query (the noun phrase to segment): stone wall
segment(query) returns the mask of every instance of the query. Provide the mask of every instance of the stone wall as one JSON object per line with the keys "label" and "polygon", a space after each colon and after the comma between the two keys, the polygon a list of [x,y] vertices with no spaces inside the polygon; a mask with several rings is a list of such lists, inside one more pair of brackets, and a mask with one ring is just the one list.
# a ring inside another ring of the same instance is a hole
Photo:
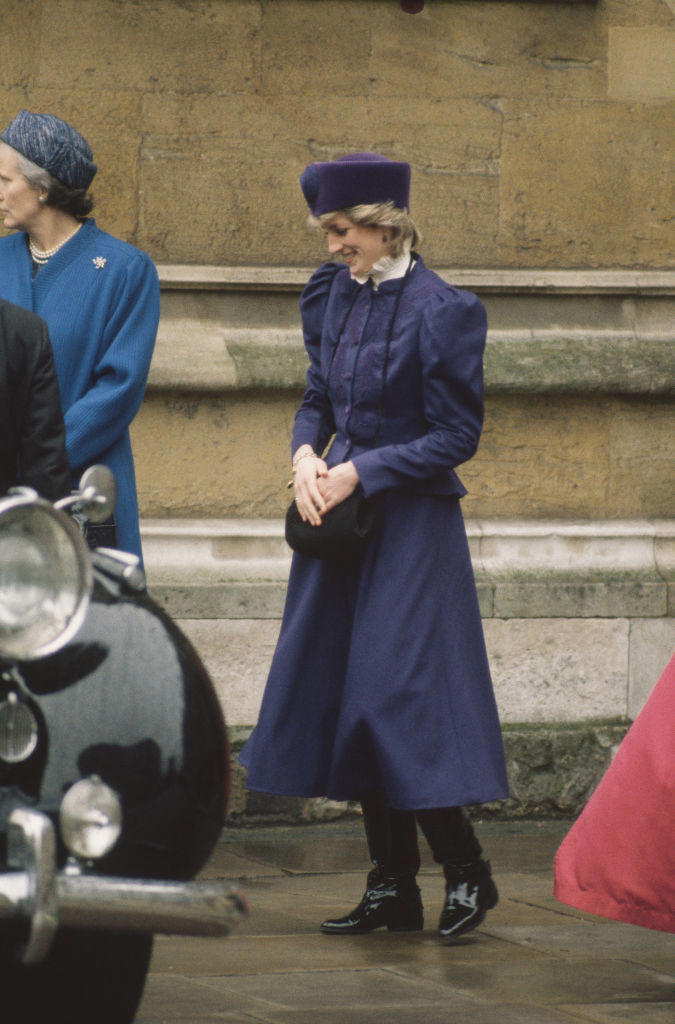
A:
{"label": "stone wall", "polygon": [[[477,292],[488,307],[490,329],[485,361],[487,394],[485,434],[477,457],[459,471],[471,491],[464,502],[514,792],[506,813],[574,813],[583,804],[674,648],[673,405],[672,139],[675,122],[675,0],[511,2],[507,0],[428,0],[420,14],[407,15],[396,0],[0,0],[0,123],[23,108],[56,113],[75,124],[90,141],[100,168],[94,187],[98,225],[148,251],[160,267],[163,317],[146,400],[133,427],[149,586],[189,633],[213,675],[237,743],[254,722],[283,604],[288,561],[279,518],[288,499],[288,440],[305,368],[296,308],[302,283],[324,256],[322,239],[308,229],[297,179],[307,162],[368,148],[412,162],[413,214],[425,238],[420,251],[447,279]],[[345,808],[246,796],[236,765],[232,818],[334,815]]]}
{"label": "stone wall", "polygon": [[[488,307],[490,323],[485,360],[488,417],[480,454],[459,472],[471,488],[464,504],[497,700],[504,725],[512,798],[483,814],[573,814],[583,805],[675,647],[675,536],[672,518],[673,466],[673,338],[675,274],[665,271],[445,271],[445,275],[479,293]],[[289,435],[306,365],[297,318],[298,293],[308,270],[161,265],[164,315],[147,400],[134,432],[145,504],[144,541],[150,589],[182,623],[215,678],[236,743],[245,737],[255,720],[282,613],[289,562],[280,517],[288,501]],[[268,799],[245,791],[242,772],[234,762],[233,820],[312,818],[346,812],[326,802]]]}
{"label": "stone wall", "polygon": [[[459,471],[469,491],[462,507],[470,518],[613,519],[665,517],[672,514],[674,409],[673,340],[675,272],[465,271],[438,268],[445,277],[479,294],[488,309],[489,331],[485,358],[486,422],[478,454]],[[280,517],[288,500],[289,441],[293,416],[303,387],[306,361],[299,325],[298,299],[310,268],[224,268],[160,265],[163,316],[146,401],[133,429],[143,515],[152,517]]]}
{"label": "stone wall", "polygon": [[[496,697],[504,732],[512,796],[506,804],[488,808],[486,813],[515,815],[570,814],[579,810],[601,776],[630,722],[639,712],[675,647],[675,525],[672,520],[636,521],[537,521],[469,520],[467,526]],[[197,519],[145,520],[144,543],[150,591],[177,619],[200,652],[217,685],[236,748],[255,722],[280,623],[290,562],[280,519]],[[258,817],[304,818],[342,813],[346,808],[314,801],[264,799],[244,792],[243,772],[234,760],[235,788],[230,810],[238,821]]]}
{"label": "stone wall", "polygon": [[411,159],[414,178],[413,213],[426,237],[424,251],[430,264],[462,267],[664,267],[672,257],[667,235],[670,172],[668,162],[675,92],[675,14],[673,0],[600,0],[594,3],[430,0],[417,16],[404,13],[398,0],[60,0],[1,0],[0,122],[23,108],[53,111],[72,121],[90,141],[101,169],[94,185],[100,225],[143,248],[161,263],[303,265],[317,262],[322,248],[304,226],[305,211],[296,181],[306,163],[363,148]]}

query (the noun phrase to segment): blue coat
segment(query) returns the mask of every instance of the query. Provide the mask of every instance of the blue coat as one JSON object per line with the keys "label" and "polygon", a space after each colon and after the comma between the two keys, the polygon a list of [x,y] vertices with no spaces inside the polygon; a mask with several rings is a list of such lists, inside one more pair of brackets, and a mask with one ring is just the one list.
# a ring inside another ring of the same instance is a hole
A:
{"label": "blue coat", "polygon": [[31,280],[31,261],[23,232],[0,239],[0,296],[41,316],[48,325],[65,419],[67,452],[75,483],[86,466],[100,462],[109,466],[117,479],[118,497],[115,513],[119,548],[141,555],[141,548],[134,467],[128,428],[142,402],[159,321],[159,285],[156,269],[146,254],[98,229],[93,219],[89,219]]}
{"label": "blue coat", "polygon": [[[352,458],[366,494],[384,493],[384,519],[359,563],[338,565],[294,554],[282,625],[257,725],[241,755],[251,789],[291,795],[357,799],[371,792],[384,793],[390,805],[402,809],[464,805],[508,796],[500,727],[490,677],[469,551],[458,499],[466,492],[454,469],[475,453],[483,423],[482,364],[486,331],[485,311],[476,297],[448,286],[418,259],[405,285],[395,321],[383,398],[382,383],[386,339],[401,281],[384,281],[377,290],[353,282],[347,269],[327,263],[314,274],[301,298],[304,338],[310,361],[305,395],[294,424],[292,450],[307,442],[318,450],[331,432],[337,434],[327,459],[330,466]],[[328,404],[325,400],[326,378],[333,351]]]}

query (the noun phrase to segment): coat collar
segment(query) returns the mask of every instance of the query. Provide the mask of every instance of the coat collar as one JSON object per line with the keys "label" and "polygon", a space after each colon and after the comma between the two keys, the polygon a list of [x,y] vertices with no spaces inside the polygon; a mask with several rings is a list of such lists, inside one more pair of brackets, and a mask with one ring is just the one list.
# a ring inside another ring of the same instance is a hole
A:
{"label": "coat collar", "polygon": [[[82,226],[49,260],[38,272],[33,280],[33,293],[36,298],[44,296],[63,271],[90,245],[99,231],[94,218],[89,218],[83,222]],[[26,235],[23,234],[24,243],[23,248],[27,265],[26,269],[29,276],[31,271],[31,264]]]}

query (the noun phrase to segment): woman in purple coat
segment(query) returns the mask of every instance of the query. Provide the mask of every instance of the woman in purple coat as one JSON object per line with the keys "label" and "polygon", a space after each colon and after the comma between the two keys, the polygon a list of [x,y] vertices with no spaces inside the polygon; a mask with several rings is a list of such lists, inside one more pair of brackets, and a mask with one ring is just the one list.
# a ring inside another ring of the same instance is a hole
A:
{"label": "woman in purple coat", "polygon": [[[307,167],[300,180],[304,196],[317,223],[326,233],[330,255],[343,261],[325,263],[311,278],[300,299],[304,336],[310,363],[305,394],[295,420],[292,449],[295,502],[303,519],[315,525],[359,486],[366,496],[382,495],[382,517],[361,558],[339,562],[294,554],[281,630],[257,725],[242,753],[250,789],[273,793],[361,801],[372,866],[361,903],[345,917],[324,921],[320,930],[329,934],[364,933],[384,925],[391,930],[417,930],[423,927],[423,911],[416,876],[419,866],[417,823],[444,871],[446,892],[438,931],[448,941],[476,927],[498,900],[497,889],[463,806],[506,797],[508,792],[500,727],[490,677],[469,551],[459,501],[466,492],[454,469],[475,454],[483,423],[482,364],[486,332],[485,309],[474,295],[454,289],[426,267],[414,249],[419,237],[408,213],[410,166],[363,152]],[[335,438],[325,458],[320,455],[331,434]]]}

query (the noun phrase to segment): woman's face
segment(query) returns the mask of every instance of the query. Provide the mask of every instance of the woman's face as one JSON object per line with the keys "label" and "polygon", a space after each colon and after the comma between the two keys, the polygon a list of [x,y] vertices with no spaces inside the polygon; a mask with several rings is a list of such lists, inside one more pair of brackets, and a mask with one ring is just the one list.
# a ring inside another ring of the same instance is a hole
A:
{"label": "woman's face", "polygon": [[29,231],[43,210],[43,205],[39,200],[39,192],[29,184],[19,169],[16,151],[3,142],[0,142],[0,212],[3,216],[5,228]]}
{"label": "woman's face", "polygon": [[324,226],[327,236],[330,256],[337,256],[346,262],[353,277],[367,275],[378,260],[389,255],[389,244],[386,228],[356,224],[344,214],[339,214]]}

